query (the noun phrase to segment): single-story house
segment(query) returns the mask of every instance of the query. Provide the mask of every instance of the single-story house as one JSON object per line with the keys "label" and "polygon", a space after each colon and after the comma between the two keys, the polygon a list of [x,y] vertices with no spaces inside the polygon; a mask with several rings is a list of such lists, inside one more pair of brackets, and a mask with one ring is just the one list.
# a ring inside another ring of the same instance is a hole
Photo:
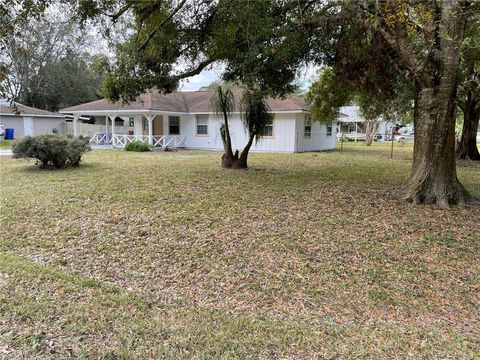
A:
{"label": "single-story house", "polygon": [[[340,108],[340,114],[337,120],[337,137],[342,137],[348,140],[365,140],[366,136],[366,122],[362,115],[358,106],[344,106]],[[380,119],[378,122],[378,128],[376,129],[377,139],[381,141],[389,140],[391,137],[392,129],[396,124]]]}
{"label": "single-story house", "polygon": [[64,115],[24,105],[19,103],[14,103],[19,112],[18,115],[6,100],[0,100],[0,127],[7,129],[11,128],[14,129],[14,138],[16,138],[30,135],[53,134],[63,134]]}
{"label": "single-story house", "polygon": [[[152,91],[139,96],[134,102],[126,103],[118,102],[114,103],[103,99],[63,109],[59,111],[73,118],[73,133],[79,135],[83,133],[92,137],[92,142],[122,147],[129,142],[138,140],[147,142],[154,146],[169,147],[183,147],[191,149],[200,149],[219,150],[223,149],[219,130],[223,122],[221,117],[214,112],[210,104],[214,91],[181,91],[165,94],[156,91]],[[290,96],[283,99],[271,98],[267,100],[272,116],[265,132],[252,147],[252,151],[273,152],[297,152],[328,150],[336,148],[336,126],[328,126],[310,120],[308,107],[300,97]],[[236,106],[229,120],[230,130],[234,149],[242,149],[247,142],[247,136],[238,107],[242,95],[243,89],[232,89]],[[87,116],[94,119],[94,123],[87,124],[81,121],[81,116]],[[86,134],[88,126],[95,126],[97,130],[95,134]]]}

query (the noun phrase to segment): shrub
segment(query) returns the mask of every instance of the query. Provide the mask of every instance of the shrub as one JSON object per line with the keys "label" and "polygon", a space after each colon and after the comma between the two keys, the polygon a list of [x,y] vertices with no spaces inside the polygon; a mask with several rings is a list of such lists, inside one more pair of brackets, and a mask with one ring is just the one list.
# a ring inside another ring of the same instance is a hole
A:
{"label": "shrub", "polygon": [[88,138],[81,136],[77,137],[69,136],[45,135],[29,136],[14,141],[12,145],[13,158],[32,158],[37,159],[41,168],[50,167],[59,169],[67,166],[77,166],[80,164],[82,155],[91,150]]}
{"label": "shrub", "polygon": [[150,145],[145,143],[141,141],[134,141],[127,144],[124,149],[126,151],[143,152],[150,151],[151,149]]}

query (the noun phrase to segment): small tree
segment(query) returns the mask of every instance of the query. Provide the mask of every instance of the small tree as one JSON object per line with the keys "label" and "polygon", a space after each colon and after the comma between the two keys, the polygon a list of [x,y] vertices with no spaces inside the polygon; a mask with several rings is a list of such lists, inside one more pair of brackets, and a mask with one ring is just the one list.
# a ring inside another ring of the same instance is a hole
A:
{"label": "small tree", "polygon": [[233,153],[229,124],[229,118],[235,107],[235,101],[234,96],[231,90],[223,90],[221,86],[218,86],[212,98],[212,105],[216,113],[223,116],[223,123],[220,129],[220,133],[224,148],[224,152],[221,164],[222,168],[244,169],[248,168],[247,160],[249,152],[254,141],[258,140],[258,136],[262,134],[268,121],[271,117],[265,98],[259,91],[251,90],[245,90],[240,103],[240,111],[242,120],[248,135],[248,141],[240,155],[238,149]]}
{"label": "small tree", "polygon": [[264,131],[268,122],[271,118],[270,110],[266,101],[265,96],[258,91],[252,90],[248,90],[244,92],[241,103],[241,112],[242,120],[247,132],[249,139],[236,164],[240,168],[247,168],[247,160],[249,151],[254,141],[258,141],[260,136]]}
{"label": "small tree", "polygon": [[233,93],[228,89],[224,91],[221,86],[218,86],[211,100],[212,106],[216,113],[223,116],[223,123],[220,129],[220,133],[224,148],[224,152],[221,163],[222,168],[232,168],[233,164],[238,158],[238,149],[234,156],[232,149],[231,139],[229,129],[229,117],[233,111],[235,106]]}

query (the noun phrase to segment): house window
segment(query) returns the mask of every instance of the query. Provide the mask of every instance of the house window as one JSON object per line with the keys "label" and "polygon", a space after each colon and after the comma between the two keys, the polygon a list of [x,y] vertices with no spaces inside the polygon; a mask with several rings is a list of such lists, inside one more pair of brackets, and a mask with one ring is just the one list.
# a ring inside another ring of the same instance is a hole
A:
{"label": "house window", "polygon": [[329,137],[333,136],[332,135],[332,126],[330,125],[331,126],[327,126],[327,132],[326,136]]}
{"label": "house window", "polygon": [[180,133],[180,117],[178,116],[169,116],[169,134],[172,135],[179,135]]}
{"label": "house window", "polygon": [[196,120],[196,134],[199,136],[207,136],[208,134],[208,116],[206,115],[197,115]]}
{"label": "house window", "polygon": [[148,132],[148,121],[147,119],[143,119],[143,130]]}
{"label": "house window", "polygon": [[274,121],[273,114],[268,121],[267,119],[267,122],[263,130],[259,135],[262,137],[273,137],[273,133]]}
{"label": "house window", "polygon": [[135,118],[131,117],[129,119],[129,126],[132,127],[134,126],[134,119]]}
{"label": "house window", "polygon": [[311,129],[312,125],[310,117],[307,114],[305,117],[304,134],[304,138],[311,138]]}

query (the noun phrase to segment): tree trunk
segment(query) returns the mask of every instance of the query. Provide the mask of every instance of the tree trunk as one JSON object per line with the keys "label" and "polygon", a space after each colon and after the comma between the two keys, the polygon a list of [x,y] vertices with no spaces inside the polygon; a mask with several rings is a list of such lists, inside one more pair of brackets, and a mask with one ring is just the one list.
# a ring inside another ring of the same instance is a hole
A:
{"label": "tree trunk", "polygon": [[377,132],[379,125],[379,121],[374,120],[370,120],[365,122],[365,130],[366,134],[365,143],[367,146],[371,146],[375,139],[377,134]]}
{"label": "tree trunk", "polygon": [[477,142],[476,138],[477,134],[480,117],[480,99],[475,99],[475,96],[469,91],[464,111],[464,119],[462,133],[460,141],[458,144],[456,152],[458,159],[466,159],[480,161],[480,153],[477,146]]}
{"label": "tree trunk", "polygon": [[220,132],[224,147],[224,153],[221,159],[221,167],[225,169],[247,169],[247,159],[249,150],[253,142],[254,137],[250,137],[249,141],[243,151],[240,157],[237,149],[233,154],[232,148],[231,139],[228,128],[228,119],[225,114],[225,125],[223,129],[221,127]]}
{"label": "tree trunk", "polygon": [[224,153],[221,159],[221,168],[232,168],[234,162],[238,161],[238,150],[234,155],[232,150],[231,137],[229,131],[228,115],[226,111],[223,111],[224,119],[224,126],[220,129],[220,133],[222,140],[224,148]]}
{"label": "tree trunk", "polygon": [[407,194],[406,199],[415,203],[436,203],[446,208],[451,204],[462,205],[471,198],[457,177],[455,155],[455,133],[456,85],[453,78],[452,82],[435,87],[419,89],[415,103],[414,118],[415,133],[414,154],[411,178],[407,187]]}
{"label": "tree trunk", "polygon": [[248,168],[248,164],[247,162],[249,151],[252,145],[255,138],[255,135],[250,135],[249,140],[247,144],[243,150],[240,156],[236,162],[235,161],[232,167],[236,169],[246,169]]}
{"label": "tree trunk", "polygon": [[461,5],[459,0],[445,0],[440,4],[441,18],[438,24],[438,34],[445,33],[450,37],[439,36],[437,40],[436,53],[428,62],[429,70],[425,71],[425,66],[417,66],[415,57],[410,58],[413,70],[417,72],[416,79],[417,90],[415,103],[414,116],[415,137],[413,162],[411,176],[407,189],[406,199],[418,203],[436,203],[444,208],[450,205],[464,205],[467,201],[474,200],[457,178],[455,148],[455,114],[457,103],[458,76],[460,61],[460,45],[463,38],[466,24],[467,2]]}
{"label": "tree trunk", "polygon": [[371,146],[374,140],[373,136],[369,134],[366,134],[366,138],[365,142],[366,146]]}

